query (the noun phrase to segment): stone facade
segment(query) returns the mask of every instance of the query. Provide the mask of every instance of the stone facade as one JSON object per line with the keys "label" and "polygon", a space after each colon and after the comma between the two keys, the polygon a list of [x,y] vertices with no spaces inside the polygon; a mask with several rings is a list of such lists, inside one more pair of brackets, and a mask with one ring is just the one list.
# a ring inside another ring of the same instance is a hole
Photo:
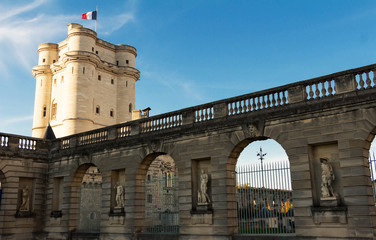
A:
{"label": "stone facade", "polygon": [[[239,155],[248,144],[256,140],[274,139],[283,147],[290,161],[296,233],[283,238],[290,239],[376,239],[376,211],[368,160],[370,145],[376,133],[376,91],[373,74],[376,70],[376,64],[262,91],[218,101],[91,131],[72,135],[53,140],[44,140],[0,133],[0,178],[3,192],[0,208],[0,234],[3,239],[237,239],[256,239],[261,237],[239,235],[236,224],[237,212],[235,193],[235,168]],[[169,155],[175,164],[178,181],[177,187],[179,227],[173,233],[157,232],[153,234],[145,232],[147,191],[144,184],[153,161],[164,155]],[[336,177],[333,187],[338,201],[328,203],[323,201],[321,193],[322,173],[320,166],[321,157],[329,160]],[[208,192],[210,203],[205,209],[200,208],[196,197],[199,186],[199,175],[204,170],[208,175]],[[21,210],[23,188],[29,188],[30,200],[28,210]],[[124,188],[124,207],[118,209],[116,199],[118,184]],[[99,181],[87,183],[92,169],[97,169],[99,174],[92,176]],[[90,212],[85,201],[90,201],[92,195],[96,213]],[[82,222],[87,217],[96,223],[94,230]],[[264,239],[274,239],[270,235]]]}
{"label": "stone facade", "polygon": [[33,137],[43,137],[49,123],[57,136],[61,137],[123,122],[132,120],[132,114],[135,104],[135,84],[141,74],[135,67],[136,49],[128,45],[115,45],[98,38],[96,32],[73,23],[68,25],[68,34],[67,39],[57,44],[51,43],[40,44],[38,49],[39,57],[39,65],[33,68],[33,74],[36,79],[36,89],[34,110]]}

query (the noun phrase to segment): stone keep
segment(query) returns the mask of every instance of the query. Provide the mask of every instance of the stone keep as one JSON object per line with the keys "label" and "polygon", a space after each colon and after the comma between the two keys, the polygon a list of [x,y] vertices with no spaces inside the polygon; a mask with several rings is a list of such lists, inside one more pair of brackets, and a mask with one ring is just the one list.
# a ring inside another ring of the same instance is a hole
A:
{"label": "stone keep", "polygon": [[41,138],[45,135],[46,127],[50,124],[56,136],[61,137],[132,120],[132,111],[135,105],[135,84],[141,74],[135,67],[136,49],[128,45],[115,45],[97,38],[97,33],[78,24],[72,23],[68,25],[68,34],[67,39],[57,44],[51,43],[40,44],[38,49],[39,59],[38,65],[33,68],[33,74],[36,79],[36,87],[32,136]]}

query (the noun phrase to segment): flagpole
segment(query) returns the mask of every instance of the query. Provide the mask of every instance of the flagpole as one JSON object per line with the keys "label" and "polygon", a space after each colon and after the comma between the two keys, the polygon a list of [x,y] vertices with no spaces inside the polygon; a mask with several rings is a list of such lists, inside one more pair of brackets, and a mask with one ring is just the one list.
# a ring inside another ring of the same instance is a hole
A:
{"label": "flagpole", "polygon": [[97,26],[98,12],[98,6],[96,6],[96,17],[95,28],[95,32],[97,32]]}

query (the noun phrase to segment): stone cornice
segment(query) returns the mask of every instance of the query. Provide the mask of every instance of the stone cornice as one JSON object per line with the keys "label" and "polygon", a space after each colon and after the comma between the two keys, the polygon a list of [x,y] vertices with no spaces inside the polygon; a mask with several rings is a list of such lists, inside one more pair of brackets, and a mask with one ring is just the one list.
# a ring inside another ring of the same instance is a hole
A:
{"label": "stone cornice", "polygon": [[39,75],[47,75],[52,74],[52,72],[50,68],[50,65],[39,65],[32,68],[32,73],[35,78]]}
{"label": "stone cornice", "polygon": [[139,80],[140,74],[139,70],[135,68],[127,66],[118,66],[101,60],[98,55],[90,52],[84,51],[71,51],[64,54],[59,62],[52,65],[51,66],[52,71],[59,71],[63,68],[70,62],[75,61],[79,61],[89,63],[94,65],[97,69],[111,73],[119,75],[125,75],[129,77],[134,78],[136,81]]}

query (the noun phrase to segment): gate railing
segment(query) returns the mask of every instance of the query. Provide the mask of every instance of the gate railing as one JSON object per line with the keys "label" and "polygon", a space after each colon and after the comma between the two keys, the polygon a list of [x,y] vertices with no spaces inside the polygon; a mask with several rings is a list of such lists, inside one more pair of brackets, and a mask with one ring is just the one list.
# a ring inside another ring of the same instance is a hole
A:
{"label": "gate railing", "polygon": [[274,162],[263,164],[259,163],[246,166],[240,166],[236,168],[236,172],[237,212],[237,224],[238,234],[288,234],[295,233],[295,225],[292,196],[291,179],[289,162]]}
{"label": "gate railing", "polygon": [[369,165],[371,178],[373,191],[374,195],[374,200],[376,206],[376,182],[375,184],[376,178],[376,158],[374,153],[370,153],[369,156]]}
{"label": "gate railing", "polygon": [[144,227],[143,232],[150,233],[179,233],[178,196],[178,182],[176,177],[168,174],[163,176],[154,176],[149,180],[144,180],[145,192],[145,216]]}

